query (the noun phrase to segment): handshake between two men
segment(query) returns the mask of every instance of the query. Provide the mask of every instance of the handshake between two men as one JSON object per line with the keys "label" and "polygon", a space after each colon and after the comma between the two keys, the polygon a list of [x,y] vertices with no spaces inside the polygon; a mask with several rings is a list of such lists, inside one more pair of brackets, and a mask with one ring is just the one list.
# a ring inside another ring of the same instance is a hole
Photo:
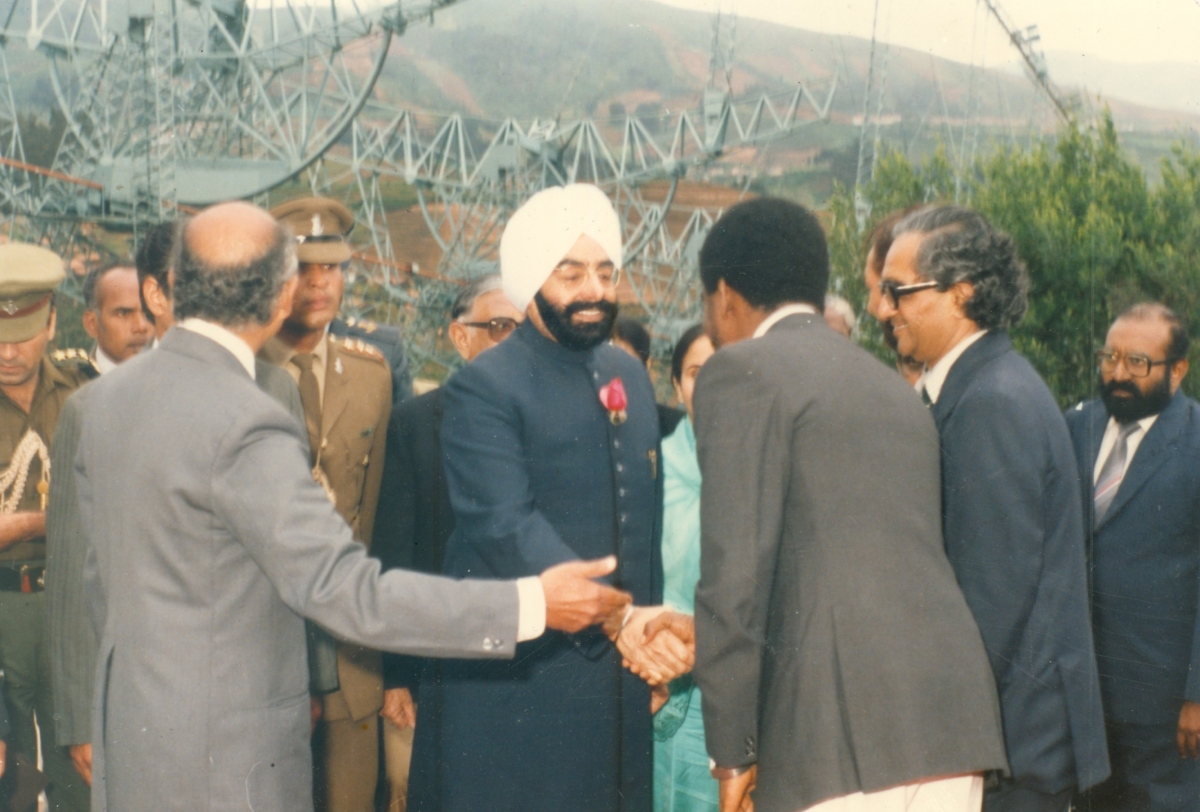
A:
{"label": "handshake between two men", "polygon": [[668,698],[667,683],[693,669],[695,649],[695,630],[692,616],[676,612],[665,606],[634,607],[630,594],[592,580],[612,573],[616,567],[616,557],[610,557],[588,561],[571,561],[548,568],[539,576],[546,598],[546,627],[572,633],[599,623],[622,655],[624,666],[643,679],[653,688],[651,704],[652,713],[657,711]]}

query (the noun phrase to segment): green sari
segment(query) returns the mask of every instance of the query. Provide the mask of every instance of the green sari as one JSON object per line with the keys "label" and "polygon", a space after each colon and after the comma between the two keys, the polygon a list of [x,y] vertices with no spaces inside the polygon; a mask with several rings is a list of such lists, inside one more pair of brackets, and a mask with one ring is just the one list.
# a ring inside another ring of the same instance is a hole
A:
{"label": "green sari", "polygon": [[[654,717],[654,812],[718,812],[718,783],[711,777],[705,744],[700,693],[689,674],[670,683],[670,699]],[[700,572],[700,493],[701,477],[696,454],[695,435],[689,419],[684,417],[675,431],[662,442],[664,481],[664,518],[662,548],[664,579],[664,603],[679,612],[694,614],[694,593]]]}

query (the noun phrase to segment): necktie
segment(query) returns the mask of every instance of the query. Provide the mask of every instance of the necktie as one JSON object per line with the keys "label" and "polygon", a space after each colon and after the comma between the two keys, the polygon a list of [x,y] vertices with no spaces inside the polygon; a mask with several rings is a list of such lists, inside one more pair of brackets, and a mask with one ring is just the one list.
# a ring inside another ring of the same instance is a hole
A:
{"label": "necktie", "polygon": [[922,401],[926,407],[932,407],[932,401],[929,395],[927,388],[924,386],[922,386],[920,392],[921,397]]}
{"label": "necktie", "polygon": [[310,445],[311,456],[309,461],[315,461],[319,447],[320,437],[321,415],[320,392],[316,376],[312,369],[315,356],[311,352],[293,355],[292,361],[301,371],[299,379],[299,389]]}
{"label": "necktie", "polygon": [[1097,478],[1094,499],[1094,520],[1097,525],[1104,517],[1113,502],[1124,476],[1128,451],[1128,440],[1132,434],[1141,429],[1140,424],[1135,421],[1121,426],[1115,443]]}

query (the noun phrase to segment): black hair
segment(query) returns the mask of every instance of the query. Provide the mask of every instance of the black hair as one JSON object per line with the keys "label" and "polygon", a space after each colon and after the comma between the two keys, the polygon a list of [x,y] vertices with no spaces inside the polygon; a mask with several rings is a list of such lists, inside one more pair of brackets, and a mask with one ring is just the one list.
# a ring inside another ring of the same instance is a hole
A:
{"label": "black hair", "polygon": [[1190,340],[1187,323],[1179,313],[1163,304],[1156,302],[1141,302],[1128,307],[1118,315],[1117,320],[1126,319],[1140,320],[1161,319],[1169,326],[1169,339],[1166,360],[1172,363],[1187,358],[1190,347]]}
{"label": "black hair", "polygon": [[679,383],[682,379],[684,361],[693,344],[705,334],[702,324],[696,324],[686,330],[678,340],[673,351],[671,365],[671,380]]}
{"label": "black hair", "polygon": [[829,259],[825,235],[816,217],[803,206],[777,198],[759,198],[740,203],[730,209],[714,224],[700,251],[700,274],[706,293],[713,294],[721,278],[752,306],[761,309],[773,309],[787,302],[805,302],[821,310],[828,285]]}
{"label": "black hair", "polygon": [[164,294],[171,295],[171,289],[169,276],[171,268],[176,264],[179,237],[186,220],[169,220],[157,224],[150,228],[138,246],[135,258],[135,266],[137,270],[139,294],[145,315],[153,324],[154,318],[146,304],[143,290],[146,277],[153,277]]}
{"label": "black hair", "polygon": [[632,347],[644,365],[649,362],[651,350],[651,336],[647,329],[636,319],[627,315],[619,315],[615,321],[613,327],[613,338],[621,340]]}
{"label": "black hair", "polygon": [[264,325],[270,322],[274,304],[285,283],[296,271],[295,244],[287,229],[276,224],[274,241],[264,253],[247,264],[230,267],[208,266],[191,252],[185,232],[180,242],[173,298],[176,317],[181,320],[191,317],[198,317],[223,325],[241,325],[253,321]]}
{"label": "black hair", "polygon": [[964,307],[965,315],[983,330],[1006,330],[1020,322],[1027,310],[1029,281],[1025,267],[1018,256],[1014,241],[977,212],[959,206],[939,205],[922,208],[901,220],[893,230],[894,238],[906,233],[924,234],[917,256],[917,270],[923,278],[938,282],[938,290],[946,290],[960,281],[971,282],[975,291]]}

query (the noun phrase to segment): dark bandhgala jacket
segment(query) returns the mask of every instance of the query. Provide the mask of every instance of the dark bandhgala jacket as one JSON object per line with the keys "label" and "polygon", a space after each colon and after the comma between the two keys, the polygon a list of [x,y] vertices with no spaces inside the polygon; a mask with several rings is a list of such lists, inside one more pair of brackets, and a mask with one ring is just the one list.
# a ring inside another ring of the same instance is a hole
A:
{"label": "dark bandhgala jacket", "polygon": [[[1200,578],[1200,406],[1178,391],[1140,443],[1109,510],[1092,535],[1093,619],[1101,688],[1109,718],[1118,723],[1176,725],[1183,701],[1200,702],[1200,635],[1198,585]],[[1101,401],[1091,401],[1068,410],[1066,415],[1083,481],[1090,484],[1109,415]],[[1085,487],[1084,516],[1092,524],[1093,488]]]}
{"label": "dark bandhgala jacket", "polygon": [[928,413],[900,376],[830,329],[819,315],[796,314],[783,318],[763,336],[722,348],[704,367],[697,382],[694,407],[702,483],[701,577],[696,593],[696,681],[701,689],[708,752],[721,767],[759,765],[754,805],[759,812],[796,812],[826,799],[939,777],[1006,767],[997,696],[983,644],[942,547],[937,433]]}
{"label": "dark bandhgala jacket", "polygon": [[[586,352],[571,351],[546,338],[527,320],[509,339],[479,356],[445,384],[442,451],[456,523],[446,550],[446,574],[487,578],[529,576],[564,561],[618,555],[620,568],[611,581],[631,592],[637,605],[655,604],[661,599],[659,430],[652,388],[644,366],[608,343]],[[443,662],[440,691],[423,681],[410,786],[410,810],[521,812],[584,810],[591,812],[647,812],[651,809],[652,741],[648,686],[621,666],[621,657],[598,628],[571,635],[555,633],[518,646],[514,662],[497,668],[456,661]],[[628,393],[627,421],[615,426],[599,400],[598,389],[620,376]],[[441,726],[424,725],[424,707],[440,701]]]}
{"label": "dark bandhgala jacket", "polygon": [[1056,793],[1073,786],[1084,790],[1108,777],[1109,765],[1089,613],[1080,479],[1067,428],[1052,394],[1030,364],[1014,350],[1006,333],[987,333],[967,349],[951,368],[932,412],[941,437],[946,551],[982,634],[999,689],[1007,751],[1013,779],[1039,792]]}
{"label": "dark bandhgala jacket", "polygon": [[[440,437],[444,389],[440,387],[402,403],[388,432],[386,455],[371,554],[379,558],[384,570],[403,568],[429,573],[441,573],[446,543],[454,527],[454,517],[443,469]],[[406,687],[414,691],[418,688],[421,670],[433,662],[399,655],[386,654],[383,659],[385,687]],[[428,720],[431,710],[424,707],[423,720]]]}

